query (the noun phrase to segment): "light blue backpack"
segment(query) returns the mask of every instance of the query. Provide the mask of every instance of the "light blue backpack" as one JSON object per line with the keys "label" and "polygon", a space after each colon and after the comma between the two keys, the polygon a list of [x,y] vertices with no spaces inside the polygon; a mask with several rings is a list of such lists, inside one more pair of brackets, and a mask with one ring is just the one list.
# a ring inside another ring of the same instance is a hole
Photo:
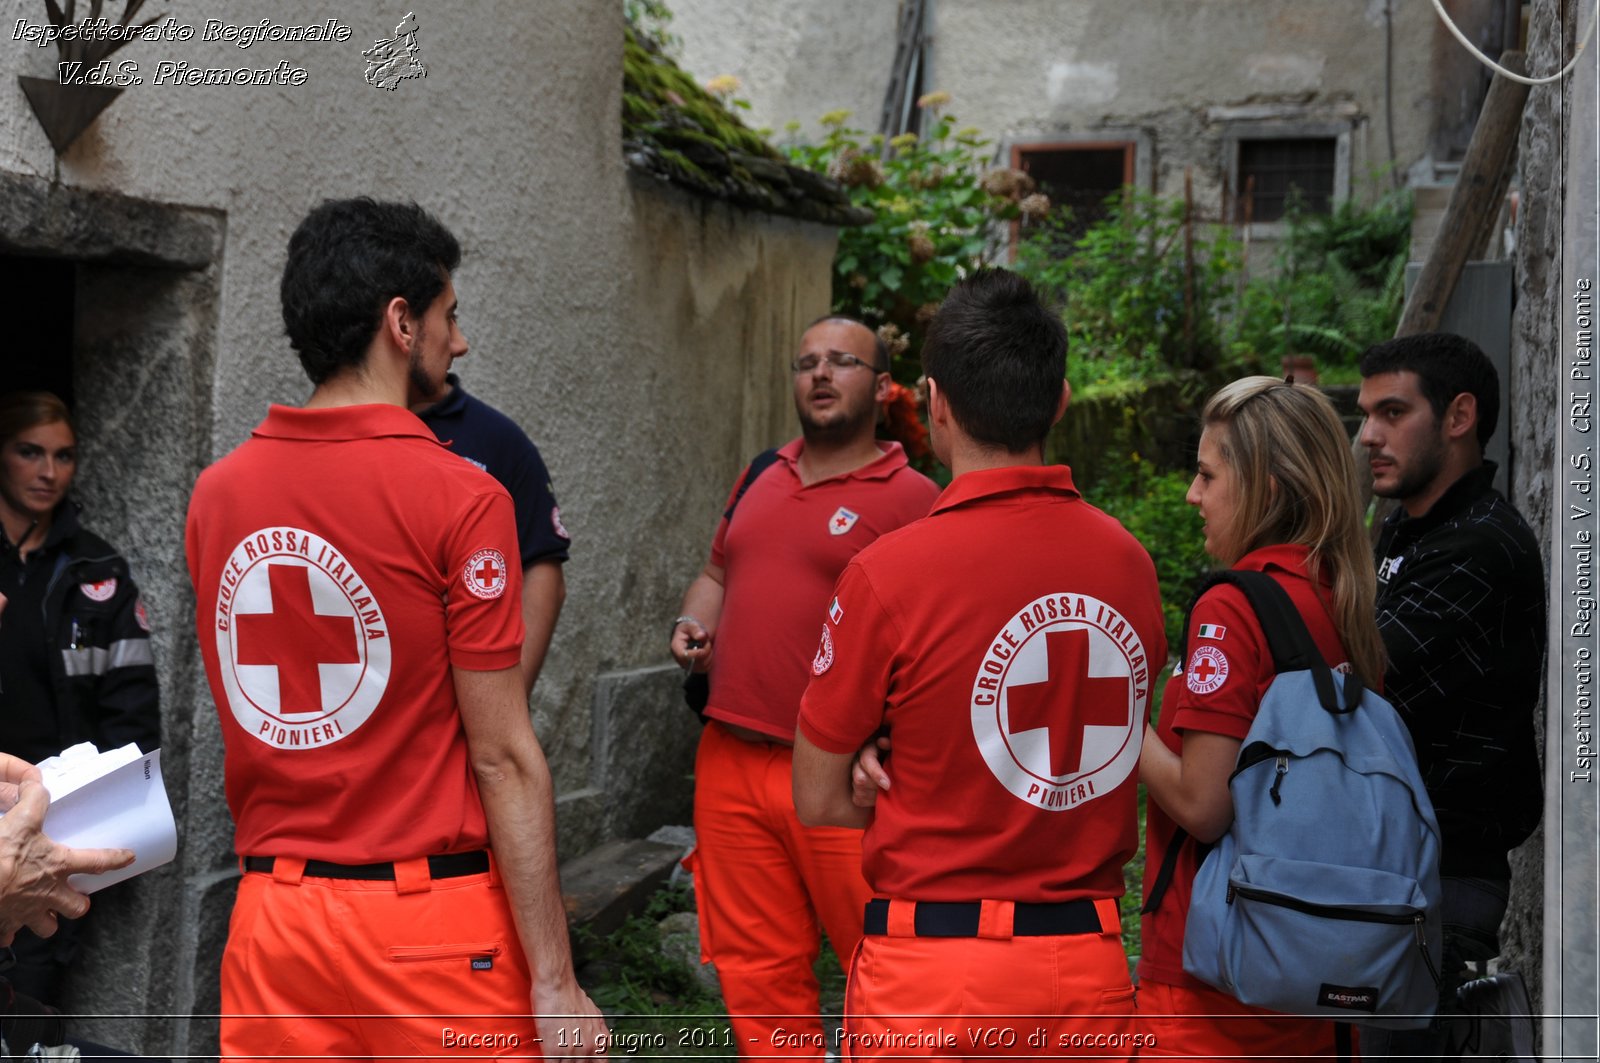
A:
{"label": "light blue backpack", "polygon": [[[1218,572],[1206,586],[1227,581],[1245,592],[1267,637],[1277,673],[1244,740],[1229,785],[1236,816],[1228,831],[1203,858],[1194,884],[1182,952],[1185,971],[1251,1006],[1397,1029],[1425,1027],[1436,1009],[1442,948],[1439,831],[1407,730],[1393,707],[1351,675],[1336,674],[1327,666],[1286,592],[1265,572]],[[1185,835],[1180,831],[1164,861],[1172,865]]]}

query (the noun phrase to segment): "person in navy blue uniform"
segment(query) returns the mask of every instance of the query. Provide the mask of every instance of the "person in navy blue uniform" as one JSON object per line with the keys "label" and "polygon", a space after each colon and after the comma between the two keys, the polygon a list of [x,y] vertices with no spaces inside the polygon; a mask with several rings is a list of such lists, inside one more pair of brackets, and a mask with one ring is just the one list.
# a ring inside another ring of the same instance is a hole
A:
{"label": "person in navy blue uniform", "polygon": [[525,635],[522,653],[522,669],[525,688],[530,694],[540,671],[566,595],[563,566],[569,555],[570,536],[562,522],[547,468],[536,446],[513,420],[465,391],[454,373],[446,375],[446,389],[412,408],[445,446],[493,476],[511,495],[515,509],[523,575],[523,608]]}

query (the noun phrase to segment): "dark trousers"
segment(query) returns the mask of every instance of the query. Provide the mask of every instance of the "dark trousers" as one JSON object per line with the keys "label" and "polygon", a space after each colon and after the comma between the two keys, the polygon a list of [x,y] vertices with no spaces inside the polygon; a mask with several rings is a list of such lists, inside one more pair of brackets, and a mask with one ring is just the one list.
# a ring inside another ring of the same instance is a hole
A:
{"label": "dark trousers", "polygon": [[1441,877],[1444,948],[1440,971],[1441,977],[1439,1009],[1435,1019],[1425,1029],[1398,1031],[1362,1027],[1361,1032],[1361,1057],[1370,1063],[1380,1063],[1391,1058],[1414,1063],[1444,1058],[1450,1040],[1450,1026],[1453,1015],[1460,1015],[1456,991],[1467,981],[1480,975],[1467,964],[1482,964],[1499,954],[1498,931],[1507,907],[1510,881],[1460,877]]}
{"label": "dark trousers", "polygon": [[59,918],[57,932],[49,938],[40,938],[25,927],[18,931],[10,948],[16,960],[12,967],[0,973],[13,987],[16,992],[53,1006],[60,1007],[64,994],[66,973],[76,960],[79,950],[79,939],[88,916],[81,919]]}

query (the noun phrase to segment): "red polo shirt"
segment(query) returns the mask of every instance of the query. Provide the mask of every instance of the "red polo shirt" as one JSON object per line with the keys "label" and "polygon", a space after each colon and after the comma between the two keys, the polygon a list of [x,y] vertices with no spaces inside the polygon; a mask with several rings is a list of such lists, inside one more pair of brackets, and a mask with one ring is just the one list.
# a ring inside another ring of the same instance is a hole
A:
{"label": "red polo shirt", "polygon": [[904,899],[1049,901],[1120,896],[1123,865],[1136,850],[1136,768],[1153,682],[1166,654],[1155,569],[1146,551],[1117,521],[1081,499],[1065,466],[1004,468],[962,474],[946,489],[927,518],[880,540],[852,560],[840,580],[802,704],[799,729],[819,749],[851,753],[882,727],[890,734],[892,789],[881,795],[864,838],[863,869],[875,892]]}
{"label": "red polo shirt", "polygon": [[777,460],[751,483],[731,518],[721,520],[712,546],[711,561],[725,570],[725,597],[717,629],[707,716],[789,741],[794,737],[796,716],[809,673],[808,665],[839,574],[855,554],[883,534],[924,516],[940,491],[933,482],[910,467],[899,443],[880,441],[881,457],[856,470],[808,485],[802,484],[796,466],[803,444],[798,438],[779,449]]}
{"label": "red polo shirt", "polygon": [[523,633],[516,531],[510,499],[498,482],[445,449],[415,415],[397,406],[371,405],[311,410],[274,406],[249,440],[201,474],[190,502],[186,532],[187,560],[196,594],[199,641],[225,739],[225,786],[239,853],[365,863],[484,848],[489,839],[454,692],[451,667],[489,671],[517,665]]}
{"label": "red polo shirt", "polygon": [[[1196,730],[1244,739],[1275,673],[1264,633],[1242,590],[1223,584],[1206,591],[1192,610],[1183,670],[1172,676],[1164,692],[1158,735],[1171,751],[1181,753],[1181,731]],[[1182,971],[1182,949],[1186,919],[1198,864],[1192,840],[1182,848],[1172,881],[1156,912],[1143,916],[1140,978],[1199,988],[1207,985]],[[1254,550],[1236,563],[1235,569],[1268,572],[1286,589],[1324,658],[1337,669],[1348,670],[1348,657],[1330,616],[1331,585],[1324,580],[1319,591],[1306,572],[1307,548],[1296,545],[1277,545]],[[1153,799],[1147,802],[1146,843],[1146,898],[1175,831],[1175,823]]]}

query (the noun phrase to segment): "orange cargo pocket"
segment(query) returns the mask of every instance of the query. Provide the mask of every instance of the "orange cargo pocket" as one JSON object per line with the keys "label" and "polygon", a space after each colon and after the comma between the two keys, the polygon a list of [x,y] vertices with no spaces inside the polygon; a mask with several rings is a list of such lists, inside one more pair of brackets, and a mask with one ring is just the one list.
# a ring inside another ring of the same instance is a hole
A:
{"label": "orange cargo pocket", "polygon": [[416,946],[391,946],[387,949],[388,959],[392,962],[420,962],[477,957],[499,957],[504,951],[504,946],[499,942],[486,942]]}

